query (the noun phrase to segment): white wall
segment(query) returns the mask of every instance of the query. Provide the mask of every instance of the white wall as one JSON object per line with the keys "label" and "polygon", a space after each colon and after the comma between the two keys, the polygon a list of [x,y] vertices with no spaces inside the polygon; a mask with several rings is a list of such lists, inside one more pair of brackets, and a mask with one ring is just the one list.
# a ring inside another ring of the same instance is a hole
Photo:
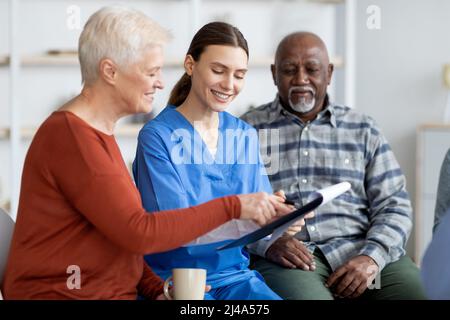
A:
{"label": "white wall", "polygon": [[[430,122],[441,122],[444,112],[446,93],[442,83],[442,65],[450,62],[450,43],[448,34],[450,29],[450,1],[442,0],[357,0],[357,43],[356,108],[374,117],[387,137],[407,178],[407,187],[414,204],[415,200],[415,179],[416,129],[419,124]],[[381,30],[369,30],[366,26],[367,15],[366,8],[370,5],[378,5],[381,10]],[[409,253],[413,252],[413,239],[409,240]]]}
{"label": "white wall", "polygon": [[[10,166],[9,141],[0,139],[0,206],[9,194],[9,187],[10,175],[9,171]],[[0,127],[4,127],[9,125],[9,120],[10,116],[9,109],[9,74],[7,68],[0,67]],[[0,1],[0,55],[3,55],[9,52],[8,33],[9,35],[9,3],[6,1]]]}

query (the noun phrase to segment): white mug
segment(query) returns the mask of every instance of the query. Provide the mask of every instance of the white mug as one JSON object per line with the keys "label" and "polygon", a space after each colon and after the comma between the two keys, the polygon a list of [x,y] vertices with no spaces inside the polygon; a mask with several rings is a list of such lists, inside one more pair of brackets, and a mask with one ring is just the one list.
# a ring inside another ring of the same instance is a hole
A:
{"label": "white mug", "polygon": [[[172,270],[172,276],[166,279],[164,286],[164,294],[167,299],[182,300],[203,300],[205,291],[206,281],[206,275],[207,273],[205,269],[187,268],[177,268]],[[173,291],[174,297],[170,296],[169,287],[170,282],[173,282]]]}

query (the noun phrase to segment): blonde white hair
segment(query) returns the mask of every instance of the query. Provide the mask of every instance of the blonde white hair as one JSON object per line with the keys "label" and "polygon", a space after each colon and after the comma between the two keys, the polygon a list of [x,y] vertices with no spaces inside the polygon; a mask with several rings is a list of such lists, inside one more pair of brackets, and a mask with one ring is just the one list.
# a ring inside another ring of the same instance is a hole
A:
{"label": "blonde white hair", "polygon": [[136,10],[120,6],[114,6],[110,7],[104,7],[94,13],[87,21],[80,36],[79,41],[78,54],[81,68],[82,82],[86,84],[90,84],[97,80],[99,64],[102,59],[109,58],[120,67],[125,67],[138,61],[147,49],[157,46],[161,46],[168,42],[172,37],[168,30],[165,29],[141,12]]}

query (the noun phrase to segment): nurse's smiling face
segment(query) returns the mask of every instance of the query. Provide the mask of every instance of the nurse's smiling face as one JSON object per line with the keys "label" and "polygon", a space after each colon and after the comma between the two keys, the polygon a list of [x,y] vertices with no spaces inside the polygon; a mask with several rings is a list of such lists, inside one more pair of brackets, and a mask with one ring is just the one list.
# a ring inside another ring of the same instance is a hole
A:
{"label": "nurse's smiling face", "polygon": [[186,56],[185,63],[186,73],[191,76],[192,85],[190,94],[195,98],[196,102],[201,104],[205,107],[217,112],[223,111],[240,92],[244,85],[244,79],[247,71],[248,61],[248,57],[246,53],[242,48],[226,45],[210,45],[205,48],[197,62],[190,55]]}

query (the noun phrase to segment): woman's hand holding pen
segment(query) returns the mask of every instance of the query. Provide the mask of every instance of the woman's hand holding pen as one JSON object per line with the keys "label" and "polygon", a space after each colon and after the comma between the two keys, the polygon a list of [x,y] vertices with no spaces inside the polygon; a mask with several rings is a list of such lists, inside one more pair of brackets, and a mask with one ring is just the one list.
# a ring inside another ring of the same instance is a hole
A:
{"label": "woman's hand holding pen", "polygon": [[241,203],[241,214],[240,219],[251,220],[261,226],[266,224],[280,217],[293,211],[293,206],[285,204],[283,199],[276,195],[271,195],[264,192],[260,192],[256,193],[238,195]]}

